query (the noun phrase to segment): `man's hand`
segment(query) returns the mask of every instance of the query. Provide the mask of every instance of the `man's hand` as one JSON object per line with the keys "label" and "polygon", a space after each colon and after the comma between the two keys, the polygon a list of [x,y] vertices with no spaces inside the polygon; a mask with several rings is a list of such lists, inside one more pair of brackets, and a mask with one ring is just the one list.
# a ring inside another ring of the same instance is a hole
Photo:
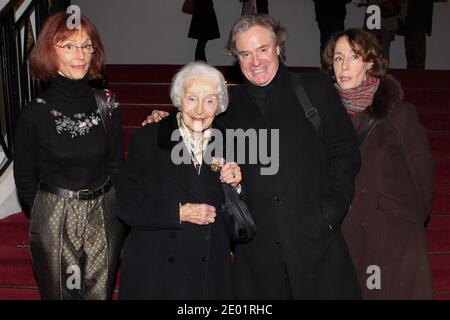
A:
{"label": "man's hand", "polygon": [[169,114],[168,112],[159,110],[153,110],[151,114],[152,115],[147,116],[147,118],[142,122],[142,126],[144,126],[148,124],[160,122],[159,121],[162,119],[168,116]]}

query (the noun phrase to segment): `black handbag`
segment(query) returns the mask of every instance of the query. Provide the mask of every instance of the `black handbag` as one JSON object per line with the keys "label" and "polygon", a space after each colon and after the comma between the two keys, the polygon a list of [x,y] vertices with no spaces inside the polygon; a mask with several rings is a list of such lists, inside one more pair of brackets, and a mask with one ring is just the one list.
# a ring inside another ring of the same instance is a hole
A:
{"label": "black handbag", "polygon": [[232,186],[226,183],[222,184],[224,191],[224,203],[222,203],[222,212],[229,236],[230,240],[235,243],[242,243],[250,241],[256,231],[256,225],[253,217],[246,203]]}

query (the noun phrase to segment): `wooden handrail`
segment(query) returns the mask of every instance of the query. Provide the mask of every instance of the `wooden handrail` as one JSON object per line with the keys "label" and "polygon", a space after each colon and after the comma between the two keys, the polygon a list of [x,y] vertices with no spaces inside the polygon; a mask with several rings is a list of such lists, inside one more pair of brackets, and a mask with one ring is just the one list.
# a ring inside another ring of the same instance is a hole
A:
{"label": "wooden handrail", "polygon": [[7,13],[15,7],[16,7],[17,4],[24,1],[25,0],[10,0],[0,11],[0,19]]}

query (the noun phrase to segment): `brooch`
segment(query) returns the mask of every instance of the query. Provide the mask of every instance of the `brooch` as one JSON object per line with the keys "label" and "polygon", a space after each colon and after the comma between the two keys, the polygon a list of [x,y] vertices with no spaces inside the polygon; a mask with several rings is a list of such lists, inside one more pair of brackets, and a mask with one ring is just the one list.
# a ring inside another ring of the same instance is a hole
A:
{"label": "brooch", "polygon": [[223,166],[226,162],[224,158],[221,158],[213,157],[211,161],[211,169],[215,172],[216,172],[220,171]]}

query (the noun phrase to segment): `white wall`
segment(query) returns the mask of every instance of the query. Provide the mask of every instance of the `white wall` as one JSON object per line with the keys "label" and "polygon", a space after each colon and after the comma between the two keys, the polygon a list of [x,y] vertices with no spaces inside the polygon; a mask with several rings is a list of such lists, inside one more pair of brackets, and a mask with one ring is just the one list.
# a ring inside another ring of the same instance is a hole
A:
{"label": "white wall", "polygon": [[8,0],[0,0],[0,10],[10,1]]}
{"label": "white wall", "polygon": [[[191,16],[181,13],[181,7],[184,0],[75,0],[71,2],[80,6],[83,14],[92,20],[98,27],[107,50],[109,64],[183,64],[193,59],[196,40],[187,38],[187,34]],[[294,66],[317,66],[319,62],[319,32],[315,21],[313,0],[269,0],[269,11],[287,27],[290,35],[287,44],[287,64]],[[450,2],[434,4],[433,36],[428,41],[427,69],[450,69],[449,53],[450,49]],[[222,38],[207,42],[207,58],[210,63],[216,65],[229,65],[233,63],[233,59],[224,55],[224,48],[230,27],[239,16],[241,11],[241,5],[238,0],[213,0]],[[392,45],[391,54],[392,68],[402,68],[406,66],[402,37],[398,37]],[[362,8],[358,8],[351,3],[347,6],[348,12],[345,27],[361,27],[364,13]]]}
{"label": "white wall", "polygon": [[[0,219],[8,216],[22,211],[19,204],[18,200],[14,181],[13,170],[13,166],[14,165],[10,164],[6,171],[0,176]],[[5,156],[0,153],[0,157]]]}

